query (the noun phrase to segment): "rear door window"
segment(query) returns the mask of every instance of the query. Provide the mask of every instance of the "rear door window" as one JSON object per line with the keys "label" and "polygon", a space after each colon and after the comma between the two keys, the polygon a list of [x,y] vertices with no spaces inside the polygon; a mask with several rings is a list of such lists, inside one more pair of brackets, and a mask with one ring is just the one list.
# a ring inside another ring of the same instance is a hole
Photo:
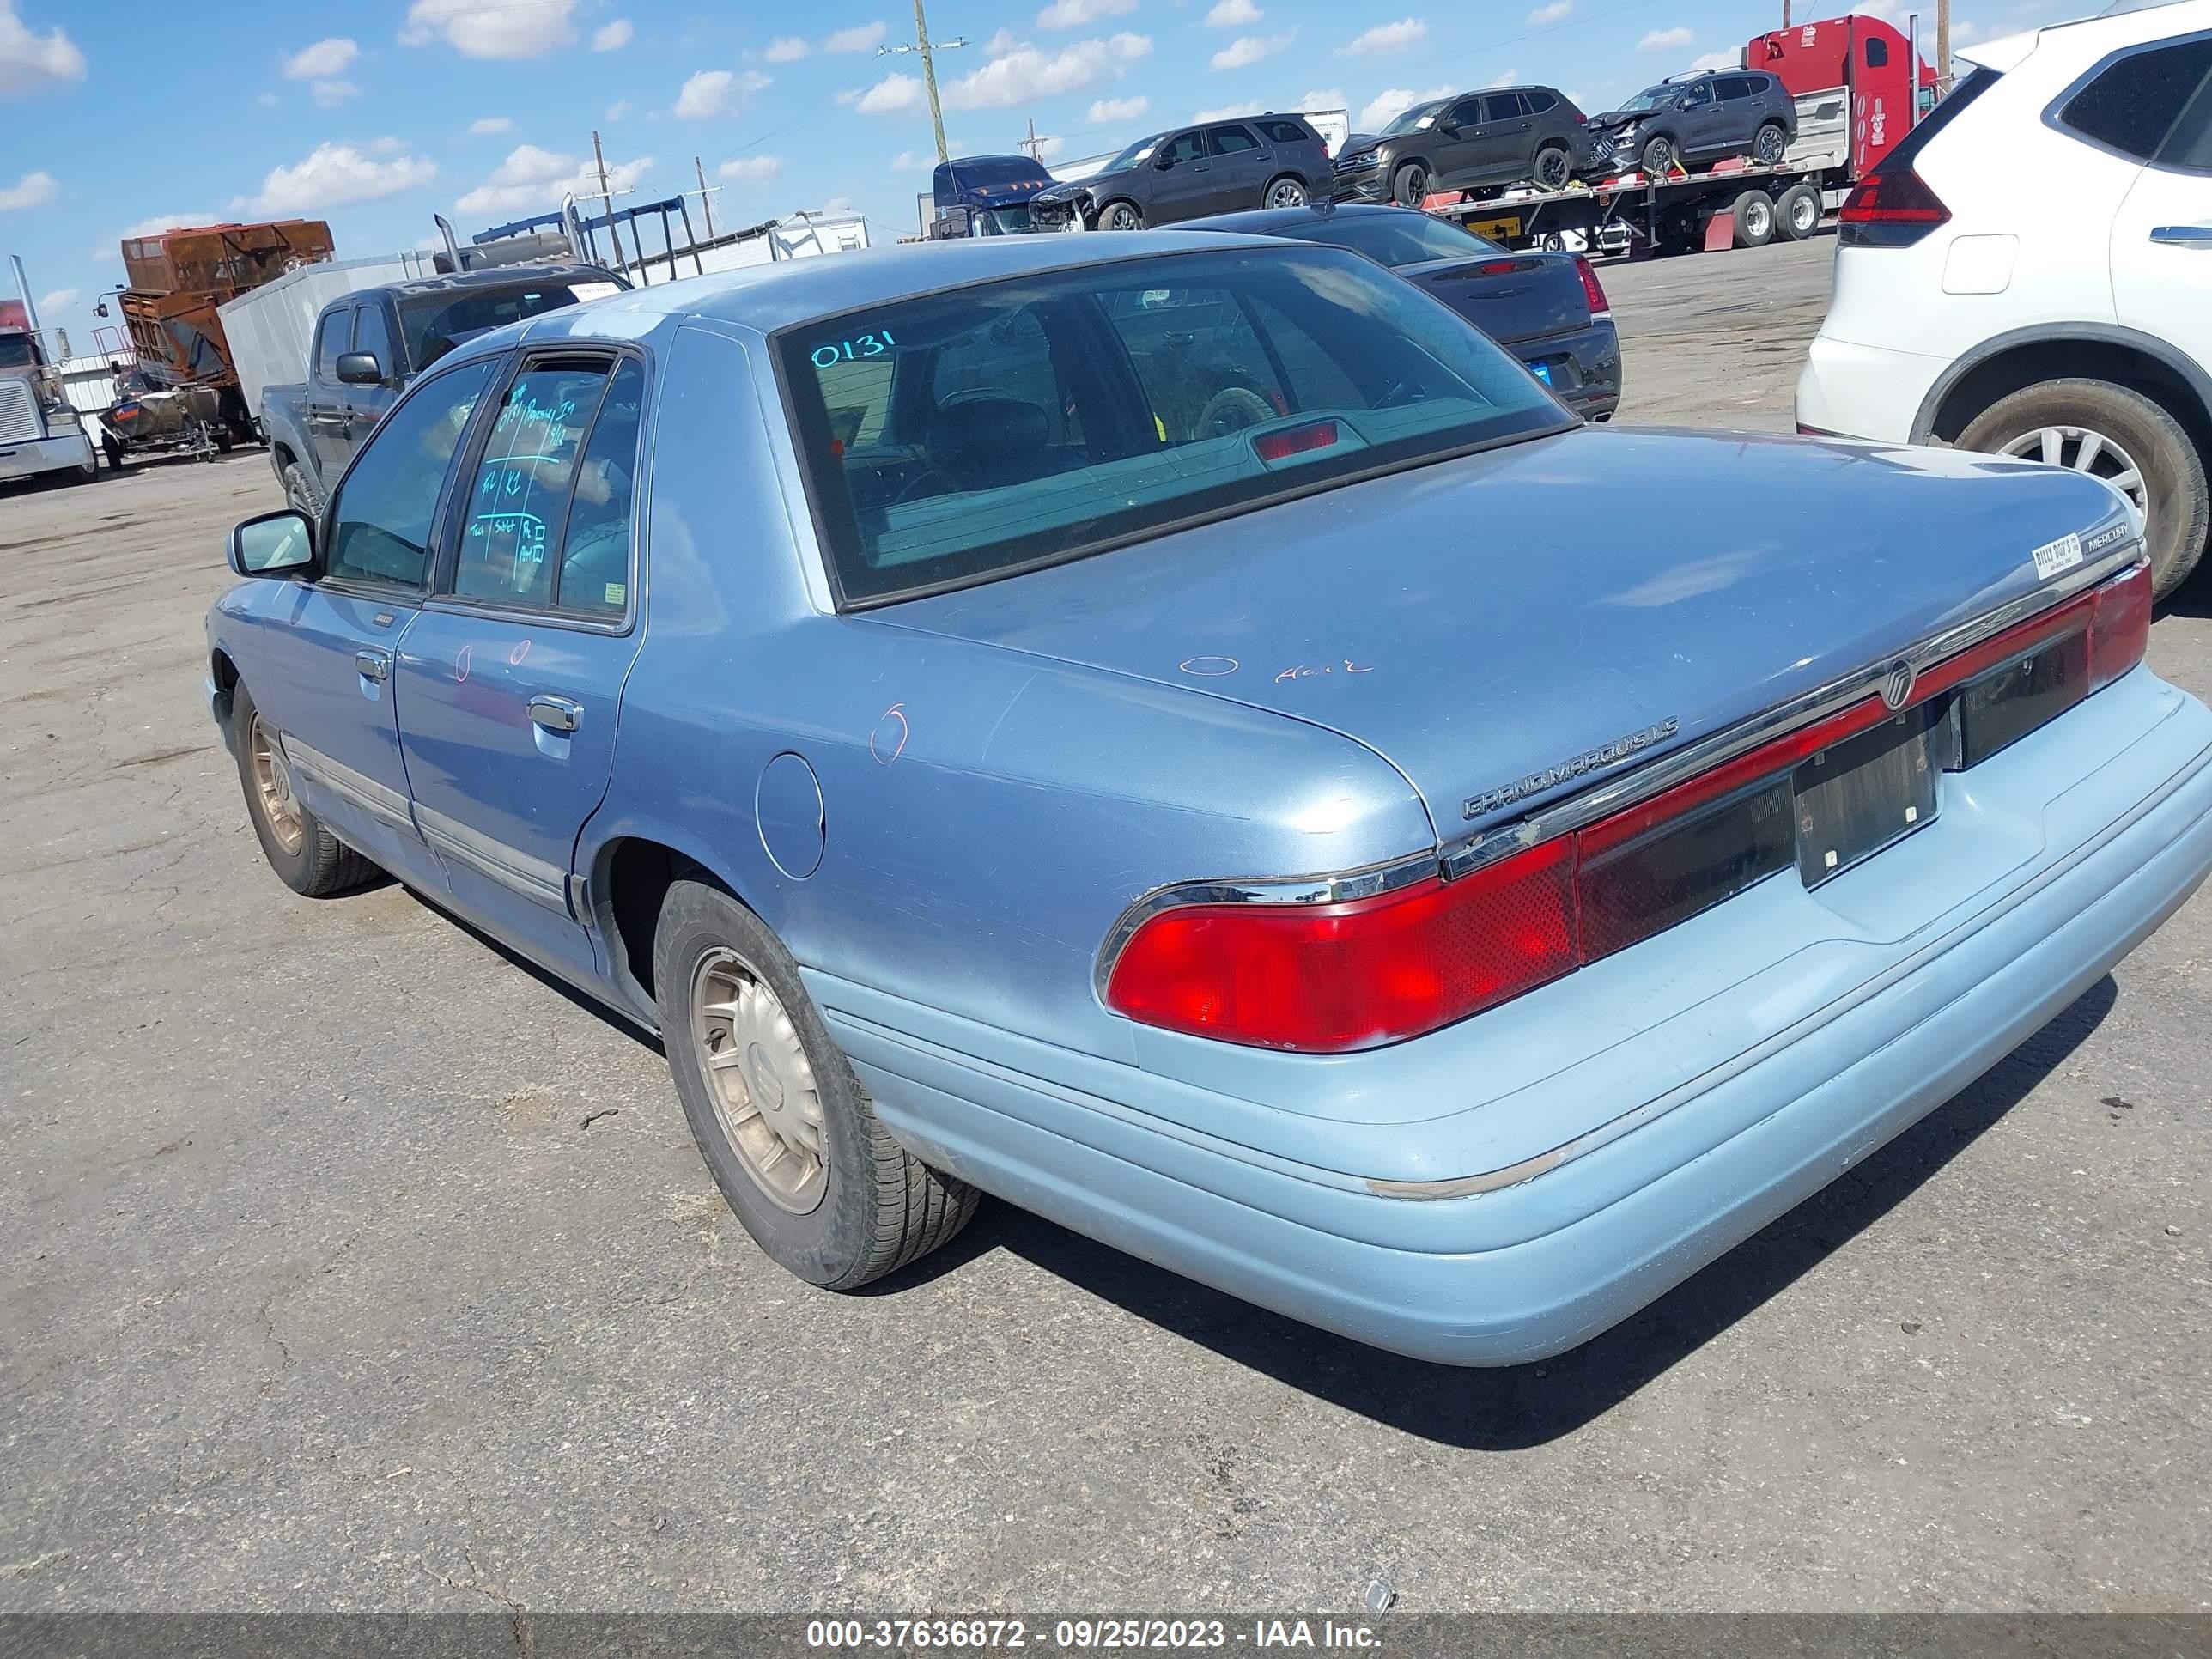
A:
{"label": "rear door window", "polygon": [[579,453],[608,380],[608,364],[530,366],[514,380],[493,422],[469,492],[452,591],[457,597],[532,609],[548,609]]}
{"label": "rear door window", "polygon": [[1243,126],[1220,126],[1210,130],[1211,152],[1218,157],[1257,149],[1260,146],[1251,133]]}
{"label": "rear door window", "polygon": [[2212,71],[2212,34],[2165,44],[2127,53],[2101,68],[2065,101],[2057,118],[2061,125],[2137,161],[2147,162],[2156,157]]}
{"label": "rear door window", "polygon": [[2208,75],[2191,104],[2185,109],[2169,133],[2155,161],[2160,167],[2200,173],[2212,172],[2212,75]]}
{"label": "rear door window", "polygon": [[1516,92],[1488,94],[1485,100],[1486,119],[1492,122],[1509,121],[1521,118],[1526,111],[1522,95]]}

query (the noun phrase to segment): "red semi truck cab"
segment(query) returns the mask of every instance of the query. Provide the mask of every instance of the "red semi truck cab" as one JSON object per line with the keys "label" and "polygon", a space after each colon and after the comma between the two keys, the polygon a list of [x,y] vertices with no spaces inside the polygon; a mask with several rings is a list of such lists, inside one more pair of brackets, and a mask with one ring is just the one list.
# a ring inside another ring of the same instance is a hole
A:
{"label": "red semi truck cab", "polygon": [[1850,132],[1845,172],[1853,181],[1865,176],[1915,124],[1915,95],[1932,99],[1937,79],[1931,65],[1919,64],[1916,94],[1911,45],[1901,30],[1878,17],[1855,14],[1797,25],[1754,36],[1745,47],[1744,67],[1772,72],[1800,102],[1801,130],[1807,125],[1808,106],[1817,106],[1826,95],[1848,99]]}

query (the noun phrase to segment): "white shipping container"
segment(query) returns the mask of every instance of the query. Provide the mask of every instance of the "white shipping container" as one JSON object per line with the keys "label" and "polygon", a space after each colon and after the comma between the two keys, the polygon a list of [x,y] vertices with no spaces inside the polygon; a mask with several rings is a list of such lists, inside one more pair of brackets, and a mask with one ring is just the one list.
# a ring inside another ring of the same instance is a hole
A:
{"label": "white shipping container", "polygon": [[258,420],[263,392],[270,385],[295,384],[306,380],[315,318],[331,301],[357,290],[434,275],[430,252],[411,252],[304,265],[217,308],[248,410]]}

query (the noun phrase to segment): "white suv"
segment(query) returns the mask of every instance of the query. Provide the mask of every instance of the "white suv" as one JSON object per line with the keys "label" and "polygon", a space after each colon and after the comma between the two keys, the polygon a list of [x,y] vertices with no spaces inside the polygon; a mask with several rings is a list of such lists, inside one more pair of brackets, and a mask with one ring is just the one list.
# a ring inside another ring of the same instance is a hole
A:
{"label": "white suv", "polygon": [[1973,70],[1851,193],[1839,216],[1832,302],[1796,389],[1799,430],[1893,442],[1942,442],[2075,467],[2108,479],[2144,514],[2156,592],[2163,597],[2191,573],[2205,549],[2212,447],[2212,0],[2173,0],[1995,40],[1965,52]]}

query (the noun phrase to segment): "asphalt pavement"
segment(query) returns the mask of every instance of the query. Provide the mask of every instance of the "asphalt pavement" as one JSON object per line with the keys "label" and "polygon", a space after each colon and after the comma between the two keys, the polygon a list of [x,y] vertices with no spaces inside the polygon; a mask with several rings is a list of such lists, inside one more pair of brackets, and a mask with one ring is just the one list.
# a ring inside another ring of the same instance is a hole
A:
{"label": "asphalt pavement", "polygon": [[[1976,1085],[1821,1194],[1618,1329],[1547,1365],[1479,1374],[1395,1359],[1254,1310],[994,1202],[955,1245],[867,1295],[835,1297],[793,1281],[755,1251],[703,1173],[656,1048],[391,884],[331,902],[294,897],[264,866],[202,696],[202,611],[223,585],[222,532],[280,500],[264,453],[147,465],[84,488],[0,495],[0,1609],[1351,1610],[1381,1577],[1404,1609],[2203,1609],[2212,1606],[2212,899],[2199,896],[2111,976]],[[1787,429],[1790,388],[1825,301],[1829,243],[1605,270],[1627,343],[1628,419]],[[2212,598],[2199,592],[2156,623],[2153,663],[2200,696],[2212,692]],[[1715,534],[1759,502],[1716,500]]]}

